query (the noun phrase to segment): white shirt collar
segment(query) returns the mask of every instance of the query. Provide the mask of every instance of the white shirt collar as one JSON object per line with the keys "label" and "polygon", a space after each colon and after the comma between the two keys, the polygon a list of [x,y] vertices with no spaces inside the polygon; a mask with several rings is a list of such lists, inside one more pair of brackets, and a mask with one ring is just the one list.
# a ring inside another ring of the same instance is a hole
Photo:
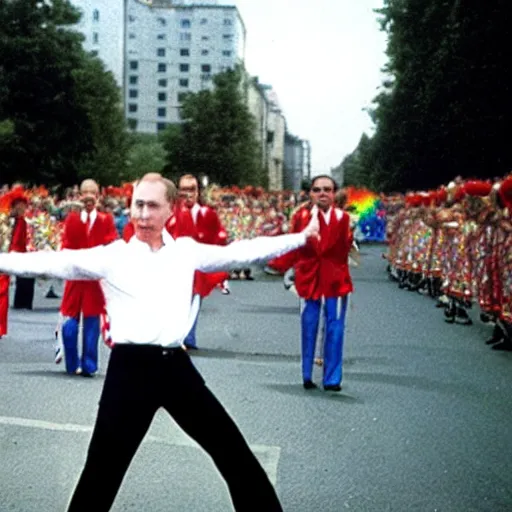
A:
{"label": "white shirt collar", "polygon": [[[139,240],[136,236],[137,235],[133,235],[127,243],[136,245],[142,249],[146,247],[149,252],[151,250],[148,244]],[[162,231],[162,240],[164,247],[175,243],[175,241],[165,228]]]}
{"label": "white shirt collar", "polygon": [[197,203],[195,203],[190,210],[195,225],[197,222],[197,217],[199,212],[201,208],[199,204]]}
{"label": "white shirt collar", "polygon": [[326,225],[330,224],[329,223],[332,210],[332,205],[325,213],[324,211],[319,209],[317,205],[314,205],[312,209],[311,210],[312,215],[318,215],[319,212],[321,212],[324,218]]}
{"label": "white shirt collar", "polygon": [[[90,225],[92,226],[94,223],[97,217],[97,210],[95,209],[90,212]],[[85,223],[87,222],[88,213],[84,210],[82,210],[80,216],[82,222]]]}

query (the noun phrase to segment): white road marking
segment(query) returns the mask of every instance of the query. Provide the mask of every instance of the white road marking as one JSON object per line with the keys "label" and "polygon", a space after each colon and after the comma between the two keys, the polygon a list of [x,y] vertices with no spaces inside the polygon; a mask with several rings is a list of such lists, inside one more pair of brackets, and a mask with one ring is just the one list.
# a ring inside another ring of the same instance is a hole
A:
{"label": "white road marking", "polygon": [[[93,428],[92,426],[67,423],[58,423],[41,420],[15,417],[0,416],[0,425],[4,425],[46,430],[83,433],[91,433]],[[277,474],[281,448],[277,446],[261,445],[250,445],[251,449],[261,463],[273,485],[276,485],[277,479]],[[171,435],[167,438],[150,435],[145,436],[144,442],[150,442],[175,446],[190,447],[201,449],[199,445],[193,440],[177,429],[170,429]]]}

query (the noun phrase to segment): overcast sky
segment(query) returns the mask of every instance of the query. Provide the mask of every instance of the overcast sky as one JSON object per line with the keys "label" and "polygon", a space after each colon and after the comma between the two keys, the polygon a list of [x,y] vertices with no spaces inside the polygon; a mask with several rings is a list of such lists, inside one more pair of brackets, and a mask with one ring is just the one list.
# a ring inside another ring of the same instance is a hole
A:
{"label": "overcast sky", "polygon": [[323,173],[338,165],[346,155],[354,150],[363,132],[371,133],[372,122],[362,109],[369,106],[382,80],[381,69],[385,63],[385,34],[380,31],[373,8],[382,7],[382,0],[231,0],[239,9],[247,30],[246,65],[249,73],[259,77],[261,82],[271,84],[275,90],[287,121],[289,131],[303,139],[309,139],[312,147],[312,175]]}

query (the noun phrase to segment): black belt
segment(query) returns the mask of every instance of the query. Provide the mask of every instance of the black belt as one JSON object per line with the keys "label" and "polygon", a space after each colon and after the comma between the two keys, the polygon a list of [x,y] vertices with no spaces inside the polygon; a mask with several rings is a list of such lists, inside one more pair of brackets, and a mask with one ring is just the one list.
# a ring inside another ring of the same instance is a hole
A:
{"label": "black belt", "polygon": [[129,344],[125,343],[115,344],[112,350],[121,351],[127,353],[132,353],[137,352],[138,354],[151,355],[161,355],[165,356],[184,353],[184,349],[181,347],[168,347],[160,345],[139,344],[133,343]]}

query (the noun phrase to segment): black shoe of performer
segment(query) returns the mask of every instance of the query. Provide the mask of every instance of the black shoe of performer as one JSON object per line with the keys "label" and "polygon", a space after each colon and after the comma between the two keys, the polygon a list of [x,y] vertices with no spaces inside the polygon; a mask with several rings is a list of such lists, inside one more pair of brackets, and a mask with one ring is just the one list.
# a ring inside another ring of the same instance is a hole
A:
{"label": "black shoe of performer", "polygon": [[317,385],[315,383],[310,380],[305,380],[304,379],[303,384],[304,389],[309,390],[318,388],[317,387]]}
{"label": "black shoe of performer", "polygon": [[327,391],[334,391],[338,392],[342,390],[342,386],[340,385],[324,385],[324,390]]}

